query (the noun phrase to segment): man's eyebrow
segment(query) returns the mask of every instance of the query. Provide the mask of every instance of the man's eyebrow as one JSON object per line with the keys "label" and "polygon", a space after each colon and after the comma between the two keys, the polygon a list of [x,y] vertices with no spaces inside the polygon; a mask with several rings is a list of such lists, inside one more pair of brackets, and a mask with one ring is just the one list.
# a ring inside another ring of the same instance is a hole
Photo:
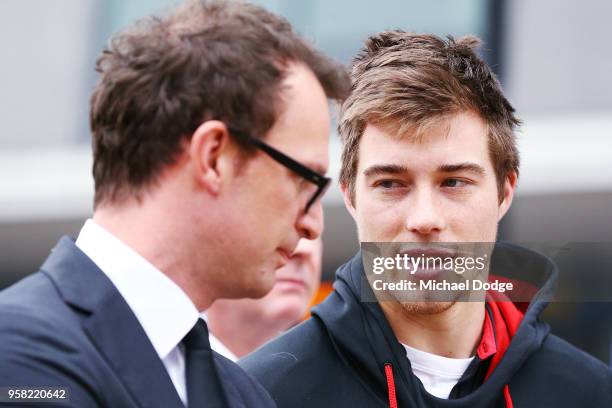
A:
{"label": "man's eyebrow", "polygon": [[474,173],[480,175],[485,175],[485,169],[481,166],[477,164],[473,163],[465,162],[466,163],[448,164],[442,165],[438,167],[438,171],[448,173],[462,171],[466,171]]}
{"label": "man's eyebrow", "polygon": [[404,174],[409,173],[409,169],[405,166],[393,164],[388,164],[384,165],[373,165],[364,170],[363,174],[367,177],[378,175],[389,174]]}

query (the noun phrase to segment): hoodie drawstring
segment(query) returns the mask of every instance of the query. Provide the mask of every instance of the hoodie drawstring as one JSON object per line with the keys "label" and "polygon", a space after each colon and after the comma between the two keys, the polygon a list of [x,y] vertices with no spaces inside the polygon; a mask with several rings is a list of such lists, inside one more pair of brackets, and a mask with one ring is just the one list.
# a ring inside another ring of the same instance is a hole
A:
{"label": "hoodie drawstring", "polygon": [[503,393],[505,402],[506,408],[512,408],[514,407],[513,402],[511,397],[509,388],[508,384],[506,384],[503,389]]}
{"label": "hoodie drawstring", "polygon": [[393,372],[393,369],[391,363],[385,363],[384,367],[388,389],[389,405],[390,408],[397,408],[397,403],[395,387]]}

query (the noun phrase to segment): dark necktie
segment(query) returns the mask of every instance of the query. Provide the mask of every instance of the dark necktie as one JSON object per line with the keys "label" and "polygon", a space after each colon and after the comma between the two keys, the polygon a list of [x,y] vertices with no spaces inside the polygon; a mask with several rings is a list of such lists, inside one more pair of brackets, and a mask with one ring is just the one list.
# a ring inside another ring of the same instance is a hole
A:
{"label": "dark necktie", "polygon": [[194,327],[184,338],[183,343],[185,347],[186,367],[187,402],[189,408],[224,408],[228,406],[225,400],[223,389],[214,364],[212,351],[210,346],[207,326],[204,320],[199,319]]}

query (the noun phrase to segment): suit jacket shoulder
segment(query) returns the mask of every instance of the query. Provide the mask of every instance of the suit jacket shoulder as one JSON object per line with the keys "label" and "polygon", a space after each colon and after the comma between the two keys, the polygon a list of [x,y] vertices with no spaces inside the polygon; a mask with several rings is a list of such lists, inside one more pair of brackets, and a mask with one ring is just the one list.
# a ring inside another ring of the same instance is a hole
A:
{"label": "suit jacket shoulder", "polygon": [[249,401],[249,406],[258,407],[275,407],[276,405],[272,400],[269,394],[260,383],[256,381],[253,377],[240,368],[236,363],[213,351],[216,365],[220,378],[229,399],[237,401]]}
{"label": "suit jacket shoulder", "polygon": [[[135,315],[104,273],[67,238],[63,238],[54,249],[39,271],[0,293],[0,387],[22,386],[60,386],[69,388],[70,406],[80,407],[150,407],[185,408],[163,364]],[[215,361],[230,407],[271,407],[275,405],[263,388],[236,365],[220,356],[216,356]]]}
{"label": "suit jacket shoulder", "polygon": [[101,401],[90,390],[98,389],[95,366],[91,364],[87,350],[87,340],[79,326],[79,322],[59,296],[56,289],[48,277],[39,271],[0,293],[0,360],[2,364],[0,371],[0,386],[14,387],[41,386],[59,386],[69,388],[70,401],[84,407],[96,407],[101,405]]}
{"label": "suit jacket shoulder", "polygon": [[279,407],[299,407],[320,406],[323,401],[331,402],[350,398],[349,394],[357,387],[361,388],[361,382],[338,354],[323,325],[317,318],[310,318],[254,352],[238,361],[240,366],[262,384]]}

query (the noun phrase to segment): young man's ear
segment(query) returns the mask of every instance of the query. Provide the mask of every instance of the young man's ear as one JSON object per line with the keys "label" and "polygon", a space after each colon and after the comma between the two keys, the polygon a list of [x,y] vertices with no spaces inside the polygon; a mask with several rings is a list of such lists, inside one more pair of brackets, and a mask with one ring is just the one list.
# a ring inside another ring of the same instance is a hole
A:
{"label": "young man's ear", "polygon": [[512,203],[513,198],[515,189],[516,189],[518,176],[517,176],[516,172],[512,171],[507,176],[503,186],[502,196],[501,197],[502,199],[499,205],[498,218],[498,222],[502,219],[509,209]]}
{"label": "young man's ear", "polygon": [[221,189],[223,178],[232,173],[232,165],[233,161],[231,140],[227,128],[223,122],[212,120],[203,123],[196,129],[192,136],[189,146],[189,153],[192,163],[193,176],[197,184],[212,194],[217,195]]}
{"label": "young man's ear", "polygon": [[351,191],[347,184],[342,183],[340,186],[343,196],[345,206],[352,217],[356,222],[356,211],[354,205],[354,192],[351,192]]}

